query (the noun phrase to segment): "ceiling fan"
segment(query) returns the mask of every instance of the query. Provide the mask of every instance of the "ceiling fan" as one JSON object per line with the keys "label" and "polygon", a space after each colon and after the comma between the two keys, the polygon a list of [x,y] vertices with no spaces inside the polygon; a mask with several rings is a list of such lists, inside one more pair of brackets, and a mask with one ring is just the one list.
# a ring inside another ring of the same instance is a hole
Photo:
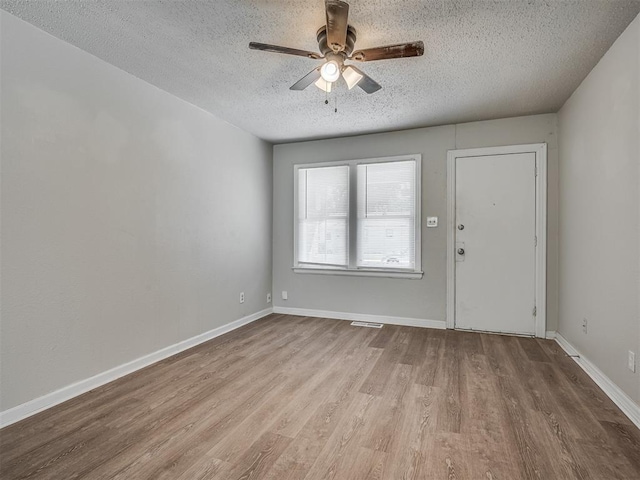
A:
{"label": "ceiling fan", "polygon": [[354,51],[354,47],[356,39],[356,30],[348,22],[349,4],[341,0],[325,0],[326,14],[326,26],[321,27],[316,34],[321,54],[314,52],[267,44],[252,42],[248,45],[251,49],[307,57],[311,59],[322,59],[326,60],[323,64],[310,72],[290,87],[291,90],[303,90],[313,83],[323,91],[330,92],[333,84],[342,76],[350,90],[357,85],[368,94],[374,93],[382,88],[378,83],[354,66],[350,64],[345,65],[345,60],[350,60],[363,62],[407,57],[420,56],[424,54],[424,45],[422,41],[366,49]]}

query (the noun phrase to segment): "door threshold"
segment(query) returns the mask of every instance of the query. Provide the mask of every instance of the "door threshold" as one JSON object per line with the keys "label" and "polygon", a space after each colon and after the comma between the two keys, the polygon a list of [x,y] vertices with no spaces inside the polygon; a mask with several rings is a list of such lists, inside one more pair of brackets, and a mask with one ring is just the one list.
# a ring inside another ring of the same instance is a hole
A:
{"label": "door threshold", "polygon": [[455,327],[454,330],[457,331],[467,332],[474,333],[478,333],[496,335],[510,336],[528,338],[536,338],[535,333],[526,334],[526,333],[505,332],[487,331],[481,330],[467,329]]}

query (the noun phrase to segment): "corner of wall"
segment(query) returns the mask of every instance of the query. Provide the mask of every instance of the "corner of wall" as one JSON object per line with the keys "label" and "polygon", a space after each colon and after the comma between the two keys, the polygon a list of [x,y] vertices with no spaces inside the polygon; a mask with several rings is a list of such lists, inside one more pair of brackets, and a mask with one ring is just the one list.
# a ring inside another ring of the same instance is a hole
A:
{"label": "corner of wall", "polygon": [[[593,366],[640,405],[640,370],[633,373],[627,369],[627,351],[640,352],[640,161],[640,22],[640,15],[634,19],[564,104],[558,113],[559,193],[559,318],[558,332],[588,359]],[[585,318],[587,322],[587,332],[582,331]],[[625,261],[620,262],[622,251]]]}

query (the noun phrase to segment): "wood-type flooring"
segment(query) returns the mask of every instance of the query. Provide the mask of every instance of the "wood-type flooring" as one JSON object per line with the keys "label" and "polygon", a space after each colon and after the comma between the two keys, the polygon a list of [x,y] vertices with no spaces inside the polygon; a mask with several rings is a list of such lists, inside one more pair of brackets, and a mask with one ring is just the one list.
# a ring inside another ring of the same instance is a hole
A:
{"label": "wood-type flooring", "polygon": [[355,327],[344,321],[280,315],[272,315],[179,354],[0,430],[0,479],[54,479],[291,480],[462,479],[479,480],[640,479],[640,432],[554,341],[464,332],[385,325],[382,329]]}

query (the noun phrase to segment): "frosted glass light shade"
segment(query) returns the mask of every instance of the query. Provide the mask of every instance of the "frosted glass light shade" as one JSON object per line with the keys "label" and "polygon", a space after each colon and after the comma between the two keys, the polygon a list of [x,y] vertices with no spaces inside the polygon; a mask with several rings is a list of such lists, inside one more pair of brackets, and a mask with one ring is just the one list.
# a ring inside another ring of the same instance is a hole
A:
{"label": "frosted glass light shade", "polygon": [[349,90],[356,86],[362,79],[363,75],[358,72],[351,66],[348,66],[343,70],[342,75],[349,89]]}
{"label": "frosted glass light shade", "polygon": [[326,82],[321,76],[314,84],[321,90],[325,92],[330,93],[332,89],[332,83],[328,82]]}
{"label": "frosted glass light shade", "polygon": [[325,81],[331,83],[336,81],[340,76],[340,68],[337,62],[333,60],[331,60],[322,65],[321,70],[320,69],[321,76]]}

